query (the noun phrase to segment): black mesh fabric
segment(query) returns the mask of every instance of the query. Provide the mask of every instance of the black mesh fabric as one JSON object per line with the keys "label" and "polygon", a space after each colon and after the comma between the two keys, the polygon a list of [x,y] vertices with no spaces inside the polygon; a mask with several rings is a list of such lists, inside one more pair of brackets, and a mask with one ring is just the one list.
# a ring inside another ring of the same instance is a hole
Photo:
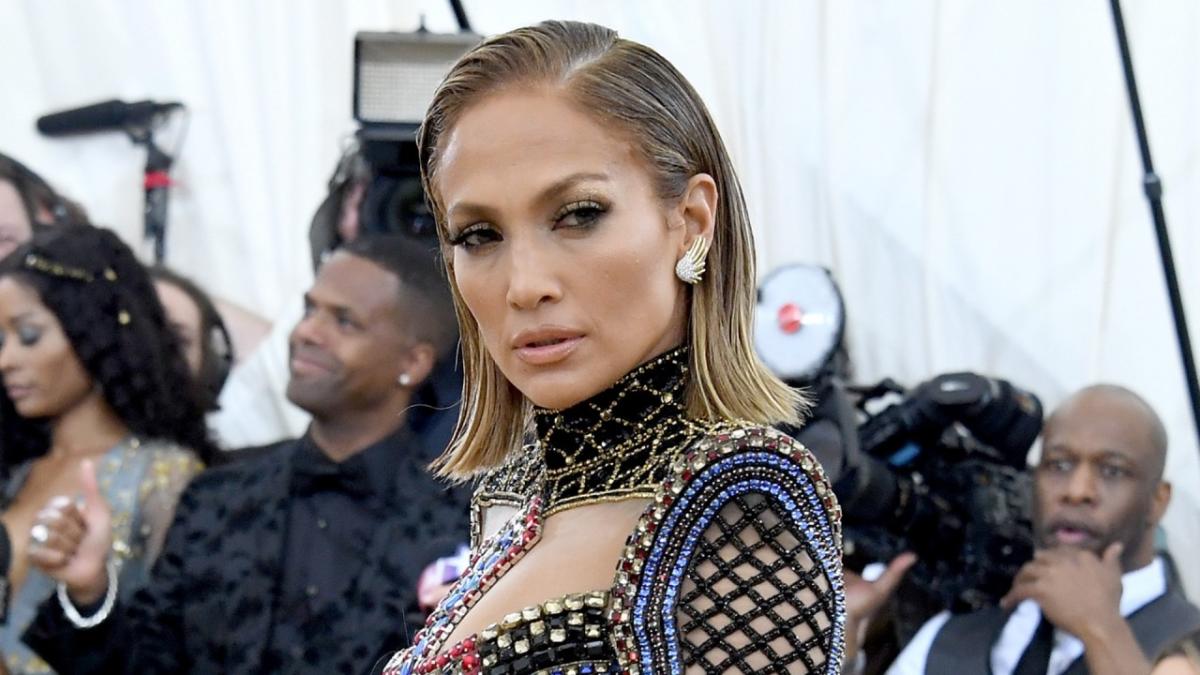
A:
{"label": "black mesh fabric", "polygon": [[835,607],[830,581],[814,561],[814,554],[802,533],[775,511],[775,502],[763,495],[753,493],[735,497],[722,507],[701,538],[682,586],[677,615],[685,665],[689,672],[718,673],[822,673],[828,657],[826,646],[831,644]]}

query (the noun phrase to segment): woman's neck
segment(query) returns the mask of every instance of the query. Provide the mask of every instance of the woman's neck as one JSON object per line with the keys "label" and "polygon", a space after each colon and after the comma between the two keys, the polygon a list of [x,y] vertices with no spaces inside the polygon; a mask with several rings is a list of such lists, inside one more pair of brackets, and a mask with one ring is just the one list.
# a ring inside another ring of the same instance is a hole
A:
{"label": "woman's neck", "polygon": [[98,391],[91,393],[74,407],[61,415],[51,423],[51,454],[62,457],[95,455],[107,451],[129,435],[130,430]]}
{"label": "woman's neck", "polygon": [[545,468],[544,479],[547,496],[546,517],[574,506],[623,498],[653,496],[673,460],[709,428],[707,424],[689,418],[686,408],[686,388],[688,380],[688,353],[685,347],[668,352],[635,369],[610,388],[571,408],[559,411],[540,409],[535,411],[534,422]]}

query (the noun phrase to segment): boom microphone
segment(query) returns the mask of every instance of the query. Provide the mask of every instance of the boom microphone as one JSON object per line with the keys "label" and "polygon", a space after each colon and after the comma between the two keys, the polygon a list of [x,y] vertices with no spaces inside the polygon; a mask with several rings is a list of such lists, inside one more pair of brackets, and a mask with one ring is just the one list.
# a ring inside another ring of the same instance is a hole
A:
{"label": "boom microphone", "polygon": [[116,99],[45,115],[39,118],[36,123],[38,131],[44,135],[55,136],[117,130],[146,125],[158,115],[183,106],[181,102],[170,102],[160,103],[148,100],[129,103]]}

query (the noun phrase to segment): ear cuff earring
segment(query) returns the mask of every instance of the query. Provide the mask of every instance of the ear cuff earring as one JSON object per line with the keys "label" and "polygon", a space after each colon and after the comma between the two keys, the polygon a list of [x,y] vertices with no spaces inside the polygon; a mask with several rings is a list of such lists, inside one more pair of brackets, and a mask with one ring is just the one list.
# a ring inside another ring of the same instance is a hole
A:
{"label": "ear cuff earring", "polygon": [[692,285],[699,283],[706,269],[706,256],[710,246],[710,242],[702,236],[697,236],[688,250],[678,261],[675,268],[675,273],[678,278],[685,283]]}

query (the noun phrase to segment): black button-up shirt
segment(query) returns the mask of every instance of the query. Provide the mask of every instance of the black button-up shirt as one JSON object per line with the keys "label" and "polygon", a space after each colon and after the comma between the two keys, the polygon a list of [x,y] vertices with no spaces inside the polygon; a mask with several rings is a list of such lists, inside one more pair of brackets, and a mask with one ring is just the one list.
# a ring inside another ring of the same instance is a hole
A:
{"label": "black button-up shirt", "polygon": [[[307,436],[299,440],[294,457],[286,540],[272,628],[263,664],[272,672],[287,673],[327,672],[321,664],[339,653],[341,638],[356,628],[355,616],[348,616],[361,598],[355,598],[356,582],[367,563],[374,538],[385,529],[382,524],[398,524],[402,539],[386,545],[410,548],[416,571],[440,555],[449,555],[467,530],[466,494],[460,490],[452,492],[430,477],[425,467],[432,458],[406,426],[342,462],[334,462]],[[412,577],[410,613],[396,620],[410,624],[410,635],[420,627],[423,618],[416,608],[416,575]]]}

